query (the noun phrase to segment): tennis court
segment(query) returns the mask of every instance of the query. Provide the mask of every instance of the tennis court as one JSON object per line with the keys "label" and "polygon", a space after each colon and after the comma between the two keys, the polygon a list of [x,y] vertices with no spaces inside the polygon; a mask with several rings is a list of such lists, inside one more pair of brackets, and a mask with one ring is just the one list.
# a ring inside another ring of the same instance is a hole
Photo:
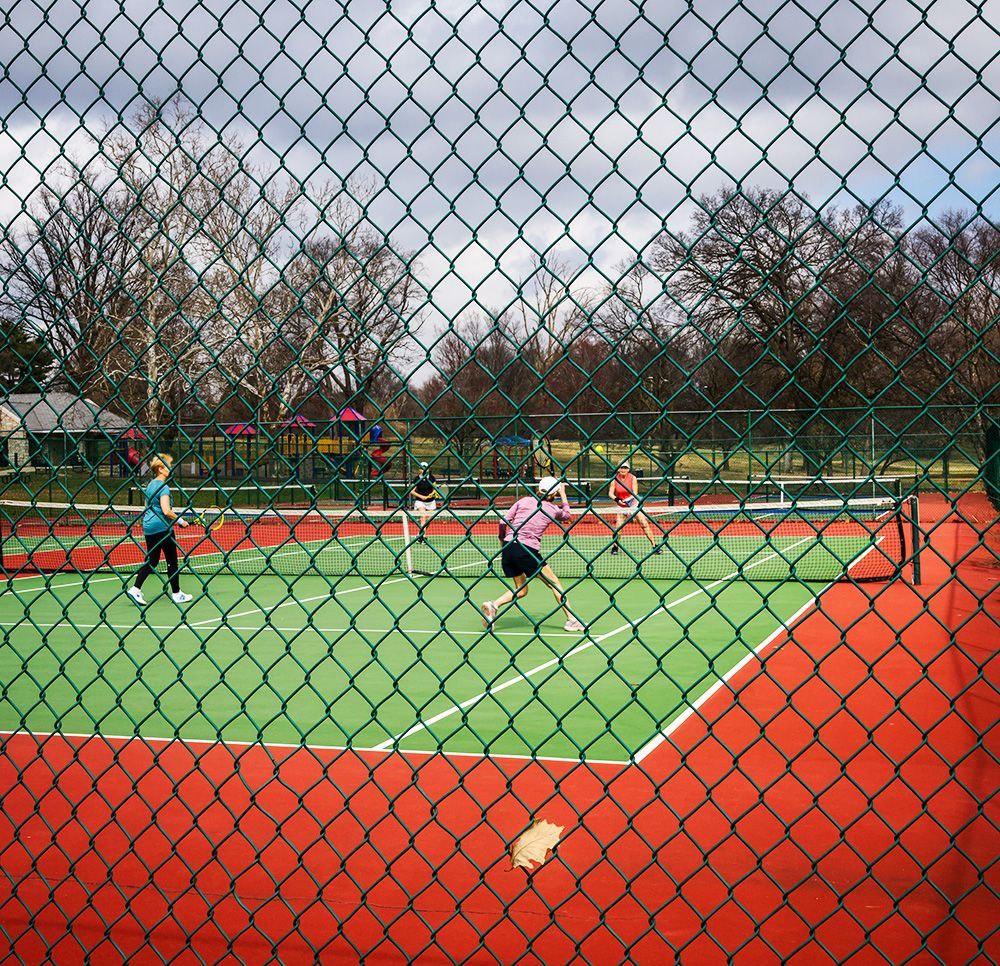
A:
{"label": "tennis court", "polygon": [[[441,751],[627,763],[814,600],[834,580],[879,579],[900,572],[907,557],[903,514],[918,512],[916,502],[858,500],[648,507],[660,541],[651,546],[634,520],[583,507],[559,535],[546,537],[542,552],[560,577],[586,634],[567,632],[544,584],[485,631],[478,603],[500,595],[496,512],[441,512],[422,529],[408,512],[230,511],[183,530],[193,603],[181,609],[165,593],[140,611],[124,593],[129,572],[143,559],[137,532],[141,513],[133,508],[9,503],[0,508],[5,518],[4,566],[17,574],[0,610],[0,626],[19,628],[6,642],[8,665],[18,668],[0,726],[114,735],[307,745],[360,750]],[[51,579],[30,574],[37,567],[57,571]]]}
{"label": "tennis court", "polygon": [[[194,553],[186,585],[197,600],[182,611],[164,594],[142,612],[124,595],[125,579],[116,573],[66,574],[16,579],[3,601],[2,625],[18,627],[17,644],[7,638],[7,664],[28,666],[11,691],[4,727],[12,727],[23,713],[31,730],[130,735],[137,728],[142,736],[311,744],[362,749],[436,750],[629,762],[645,744],[821,591],[823,584],[744,580],[738,569],[763,570],[781,555],[782,543],[765,552],[754,547],[740,563],[720,560],[718,547],[704,564],[719,571],[712,580],[578,579],[567,588],[574,608],[589,627],[586,635],[566,633],[543,586],[487,633],[477,603],[501,592],[501,581],[456,579],[443,570],[436,579],[397,570],[366,578],[284,577],[271,573],[264,560],[317,554],[314,546],[286,541],[257,552],[258,576],[228,573],[223,552]],[[451,521],[440,525],[445,540],[430,539],[431,553],[465,556],[469,539],[455,540]],[[76,539],[69,555],[94,552],[93,542]],[[132,548],[104,545],[100,551],[113,558]],[[367,561],[374,552],[368,539],[356,546]],[[240,567],[247,570],[249,551],[236,546]]]}

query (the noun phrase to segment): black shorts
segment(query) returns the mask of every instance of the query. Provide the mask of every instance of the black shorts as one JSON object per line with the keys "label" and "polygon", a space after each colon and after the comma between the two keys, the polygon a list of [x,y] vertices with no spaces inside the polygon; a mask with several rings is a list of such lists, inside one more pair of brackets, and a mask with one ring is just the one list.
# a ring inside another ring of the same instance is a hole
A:
{"label": "black shorts", "polygon": [[511,541],[505,544],[502,551],[501,560],[503,571],[506,577],[524,576],[529,578],[537,574],[545,563],[538,552],[515,541]]}

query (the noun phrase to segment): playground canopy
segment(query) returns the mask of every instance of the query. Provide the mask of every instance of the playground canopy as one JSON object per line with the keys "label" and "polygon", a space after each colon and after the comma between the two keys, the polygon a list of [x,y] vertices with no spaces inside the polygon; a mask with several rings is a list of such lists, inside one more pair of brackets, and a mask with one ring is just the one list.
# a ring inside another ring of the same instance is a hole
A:
{"label": "playground canopy", "polygon": [[230,436],[253,436],[259,434],[256,427],[247,423],[238,423],[221,427],[223,433]]}
{"label": "playground canopy", "polygon": [[286,432],[290,430],[298,430],[312,429],[316,428],[316,424],[303,415],[296,415],[285,420],[280,427],[281,431]]}

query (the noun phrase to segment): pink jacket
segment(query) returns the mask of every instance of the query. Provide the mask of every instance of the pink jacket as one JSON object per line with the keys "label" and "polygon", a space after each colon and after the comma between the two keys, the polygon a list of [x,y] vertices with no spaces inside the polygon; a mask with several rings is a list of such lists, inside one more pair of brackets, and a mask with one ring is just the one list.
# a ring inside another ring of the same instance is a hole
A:
{"label": "pink jacket", "polygon": [[542,536],[552,522],[565,522],[571,519],[571,513],[568,504],[559,507],[549,502],[541,500],[536,497],[524,497],[511,506],[503,517],[507,528],[505,540],[510,543],[515,540],[526,547],[539,550]]}

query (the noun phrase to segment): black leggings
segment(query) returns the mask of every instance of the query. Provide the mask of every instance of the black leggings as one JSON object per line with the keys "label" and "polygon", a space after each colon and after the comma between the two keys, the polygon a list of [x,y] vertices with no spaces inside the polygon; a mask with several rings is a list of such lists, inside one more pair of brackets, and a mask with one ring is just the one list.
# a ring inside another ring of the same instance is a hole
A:
{"label": "black leggings", "polygon": [[178,554],[177,546],[171,531],[167,531],[162,533],[146,535],[147,553],[147,559],[138,572],[135,583],[136,588],[140,588],[146,579],[157,566],[162,552],[166,560],[169,579],[173,593],[180,593]]}

